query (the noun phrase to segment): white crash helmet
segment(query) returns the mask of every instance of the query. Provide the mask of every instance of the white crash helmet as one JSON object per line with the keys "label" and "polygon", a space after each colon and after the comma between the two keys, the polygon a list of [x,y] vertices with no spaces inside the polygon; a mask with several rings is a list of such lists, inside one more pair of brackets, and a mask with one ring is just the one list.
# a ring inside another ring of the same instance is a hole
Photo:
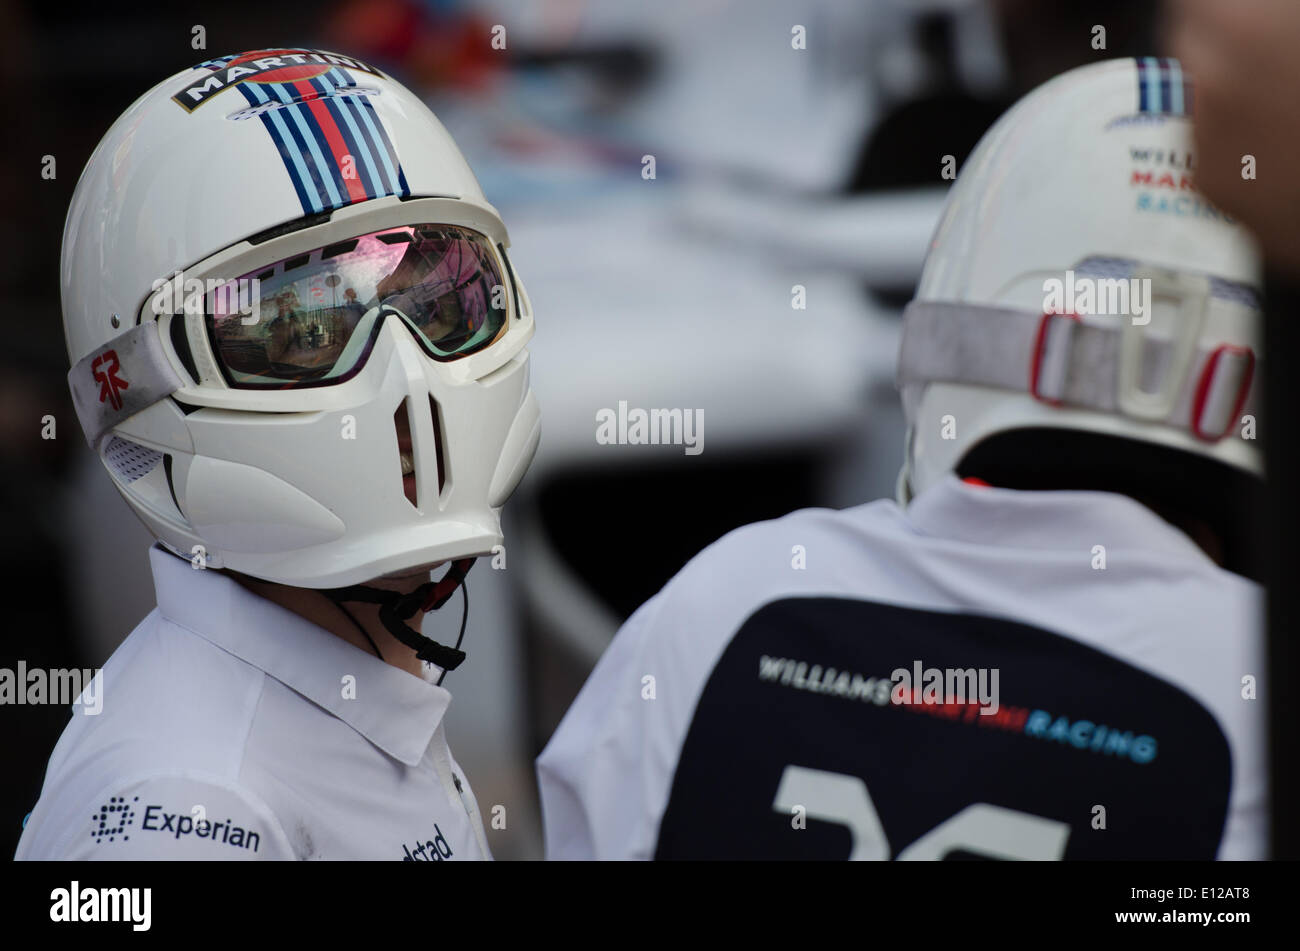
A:
{"label": "white crash helmet", "polygon": [[1020,101],[984,136],[954,183],[927,257],[916,296],[906,309],[898,376],[908,428],[906,457],[899,481],[898,499],[903,504],[954,470],[981,442],[1019,430],[1079,431],[1155,445],[1217,461],[1238,472],[1263,475],[1262,453],[1254,439],[1262,324],[1258,298],[1262,264],[1246,232],[1192,189],[1191,87],[1174,59],[1150,59],[1103,62],[1061,74]]}
{"label": "white crash helmet", "polygon": [[448,133],[416,96],[385,74],[350,57],[303,49],[273,49],[221,57],[172,76],[138,99],[105,134],[78,182],[66,222],[61,263],[62,302],[73,396],[86,435],[128,503],[166,549],[272,582],[314,588],[351,586],[398,571],[488,552],[503,541],[498,512],[530,463],[539,438],[539,409],[529,387],[527,343],[534,329],[531,306],[506,257],[507,231]]}

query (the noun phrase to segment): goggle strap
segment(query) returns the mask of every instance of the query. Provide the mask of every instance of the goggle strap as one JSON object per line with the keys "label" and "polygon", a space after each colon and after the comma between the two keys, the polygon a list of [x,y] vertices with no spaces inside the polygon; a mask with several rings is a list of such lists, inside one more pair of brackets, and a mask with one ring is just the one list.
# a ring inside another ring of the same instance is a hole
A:
{"label": "goggle strap", "polygon": [[[1083,324],[1073,316],[951,302],[914,301],[905,308],[897,375],[899,388],[934,382],[968,384],[1029,393],[1046,403],[1135,416],[1120,403],[1124,390],[1120,362],[1125,323]],[[1257,414],[1258,386],[1252,386],[1255,355],[1245,348],[1213,347],[1194,342],[1187,368],[1169,383],[1172,395],[1167,408],[1143,418],[1194,431],[1201,439],[1221,438],[1242,413]],[[1146,340],[1137,357],[1145,371],[1169,366],[1174,343],[1165,339]],[[1143,371],[1138,378],[1156,375]]]}
{"label": "goggle strap", "polygon": [[184,384],[165,356],[157,322],[148,320],[128,330],[87,354],[70,369],[67,377],[76,412],[90,447],[95,450],[104,435],[127,419],[179,390]]}

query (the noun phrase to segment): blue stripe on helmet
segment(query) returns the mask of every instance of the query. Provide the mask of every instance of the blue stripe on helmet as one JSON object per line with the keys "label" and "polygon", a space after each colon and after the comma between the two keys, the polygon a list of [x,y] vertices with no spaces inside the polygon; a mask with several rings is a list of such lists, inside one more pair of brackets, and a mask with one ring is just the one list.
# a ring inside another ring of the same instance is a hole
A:
{"label": "blue stripe on helmet", "polygon": [[291,128],[297,133],[297,140],[304,153],[304,157],[309,156],[314,167],[313,177],[319,186],[323,186],[331,209],[348,203],[340,195],[335,178],[337,172],[331,161],[327,161],[321,147],[322,134],[306,106],[295,100],[295,96],[281,84],[268,84],[285,106],[273,111],[287,113],[293,124]]}
{"label": "blue stripe on helmet", "polygon": [[[314,213],[322,211],[324,207],[318,191],[302,158],[301,152],[278,113],[279,109],[270,109],[260,114],[261,122],[279,151],[283,163],[297,194],[304,213]],[[269,96],[255,84],[244,83],[239,86],[250,105],[260,105],[269,101]]]}
{"label": "blue stripe on helmet", "polygon": [[370,141],[386,177],[386,194],[408,195],[409,190],[395,152],[381,123],[374,111],[373,105],[367,101],[365,97],[344,97],[358,100],[345,105],[361,118],[363,127],[368,130]]}
{"label": "blue stripe on helmet", "polygon": [[1150,57],[1143,57],[1139,62],[1139,81],[1142,86],[1142,98],[1141,111],[1148,112],[1163,112],[1163,101],[1161,97],[1160,72],[1156,58]]}
{"label": "blue stripe on helmet", "polygon": [[1169,111],[1174,114],[1181,115],[1186,114],[1184,99],[1185,85],[1180,63],[1175,59],[1168,59],[1166,63],[1168,68],[1170,97],[1169,102]]}
{"label": "blue stripe on helmet", "polygon": [[1160,93],[1161,113],[1172,113],[1172,92],[1168,64],[1169,60],[1161,57],[1158,61],[1158,73]]}
{"label": "blue stripe on helmet", "polygon": [[[259,118],[278,149],[304,213],[314,213],[352,203],[344,172],[311,108],[298,100],[297,92],[284,83],[239,83],[239,87],[250,107],[277,102],[277,106],[260,113]],[[322,96],[321,102],[335,122],[356,165],[355,169],[366,199],[387,195],[409,195],[409,187],[386,129],[365,96],[334,95],[335,90],[357,85],[350,74],[339,66],[306,82]],[[209,62],[215,67],[229,61],[233,56]]]}
{"label": "blue stripe on helmet", "polygon": [[[385,184],[380,176],[370,144],[365,138],[350,110],[346,108],[347,101],[354,97],[345,95],[337,97],[332,96],[326,100],[327,105],[344,135],[360,172],[365,173],[362,182],[366,189],[367,197],[371,198],[393,193]],[[322,80],[327,89],[332,91],[335,86],[326,75]],[[348,80],[343,86],[352,85]]]}

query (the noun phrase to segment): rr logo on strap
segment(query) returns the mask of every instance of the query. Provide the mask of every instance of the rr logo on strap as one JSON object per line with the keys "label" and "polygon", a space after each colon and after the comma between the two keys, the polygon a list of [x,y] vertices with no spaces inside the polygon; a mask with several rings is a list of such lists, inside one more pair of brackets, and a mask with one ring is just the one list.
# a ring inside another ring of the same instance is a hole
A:
{"label": "rr logo on strap", "polygon": [[94,379],[100,384],[100,403],[108,401],[114,410],[120,410],[122,406],[122,399],[119,391],[129,388],[129,383],[116,374],[121,365],[115,350],[108,350],[93,361],[91,367]]}

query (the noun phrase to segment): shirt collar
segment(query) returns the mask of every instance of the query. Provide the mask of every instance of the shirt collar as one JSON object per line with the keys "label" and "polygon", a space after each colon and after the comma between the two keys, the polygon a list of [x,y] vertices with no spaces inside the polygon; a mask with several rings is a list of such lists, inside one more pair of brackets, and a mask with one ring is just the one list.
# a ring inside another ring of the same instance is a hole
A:
{"label": "shirt collar", "polygon": [[1071,490],[1051,491],[1026,491],[968,484],[951,474],[912,500],[906,511],[907,520],[920,534],[999,547],[1053,550],[1080,548],[1086,553],[1099,543],[1114,549],[1138,550],[1214,566],[1213,560],[1186,535],[1142,504],[1125,495],[1110,492]]}
{"label": "shirt collar", "polygon": [[184,560],[155,546],[149,553],[161,615],[245,661],[339,718],[384,752],[412,767],[422,758],[451,700],[449,691],[385,663],[296,614],[249,591],[219,572],[194,568]]}

